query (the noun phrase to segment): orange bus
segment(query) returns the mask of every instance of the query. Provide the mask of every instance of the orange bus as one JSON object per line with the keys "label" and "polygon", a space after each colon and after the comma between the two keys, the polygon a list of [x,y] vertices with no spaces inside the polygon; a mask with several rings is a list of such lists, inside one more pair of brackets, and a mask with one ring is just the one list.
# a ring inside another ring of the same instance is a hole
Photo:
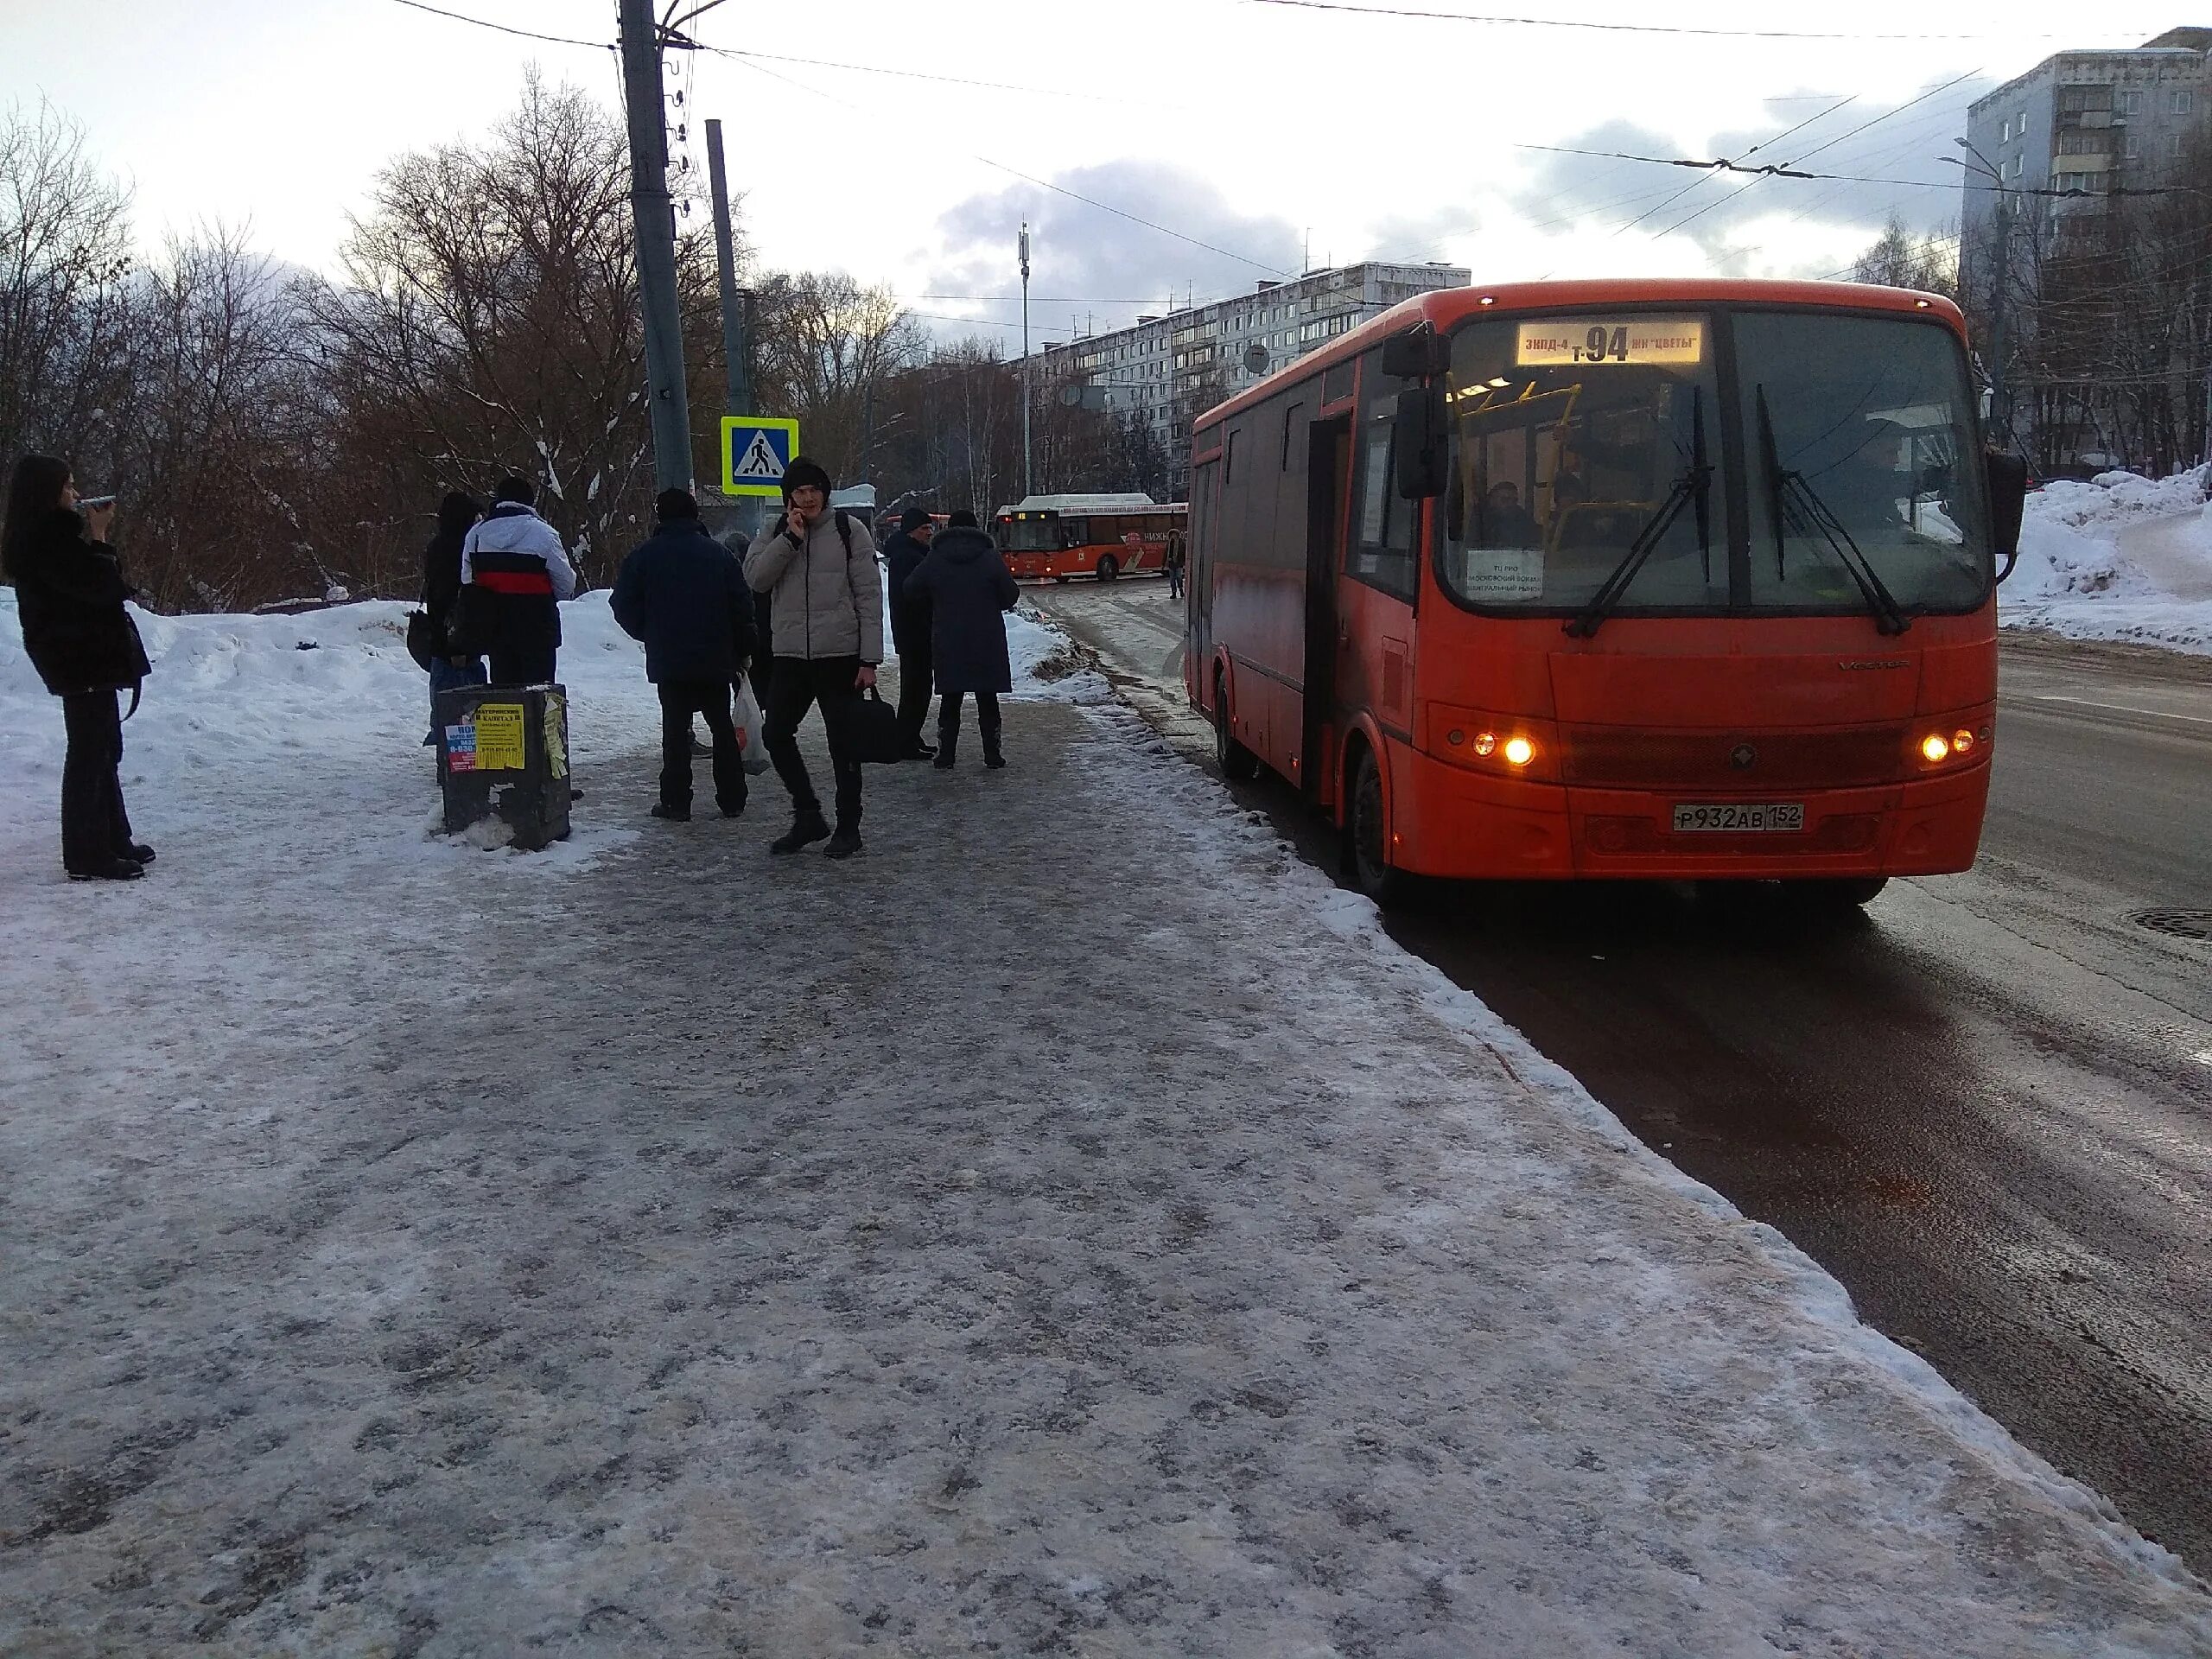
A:
{"label": "orange bus", "polygon": [[1382,899],[1408,874],[1456,878],[1778,879],[1827,902],[1866,903],[1891,875],[1963,871],[1975,856],[1988,786],[1997,672],[1994,554],[2015,552],[2025,479],[2016,461],[1984,451],[1961,315],[1946,299],[1866,285],[1707,280],[1535,283],[1419,296],[1194,422],[1185,682],[1192,704],[1212,719],[1226,775],[1274,770],[1334,817],[1349,877]]}
{"label": "orange bus", "polygon": [[997,539],[1008,568],[1017,578],[1066,581],[1080,574],[1109,582],[1125,574],[1162,574],[1170,549],[1181,550],[1187,521],[1186,503],[1157,504],[1143,494],[1031,495],[1016,505],[1001,508],[996,515]]}

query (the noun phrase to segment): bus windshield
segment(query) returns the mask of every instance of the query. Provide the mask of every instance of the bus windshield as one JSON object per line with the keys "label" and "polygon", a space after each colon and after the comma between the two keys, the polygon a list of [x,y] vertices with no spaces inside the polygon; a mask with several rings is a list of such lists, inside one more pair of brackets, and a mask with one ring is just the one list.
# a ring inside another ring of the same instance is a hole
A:
{"label": "bus windshield", "polygon": [[[1757,609],[1821,613],[1893,607],[1898,612],[1973,609],[1986,591],[1989,562],[1974,445],[1963,354],[1949,330],[1929,323],[1809,311],[1646,312],[1482,320],[1455,333],[1446,393],[1452,448],[1438,557],[1440,581],[1459,600],[1481,609],[1675,613]],[[1735,372],[1722,384],[1720,329],[1733,330]]]}
{"label": "bus windshield", "polygon": [[1002,522],[1002,550],[1014,552],[1051,552],[1061,550],[1062,543],[1057,516],[1040,513],[1016,513]]}

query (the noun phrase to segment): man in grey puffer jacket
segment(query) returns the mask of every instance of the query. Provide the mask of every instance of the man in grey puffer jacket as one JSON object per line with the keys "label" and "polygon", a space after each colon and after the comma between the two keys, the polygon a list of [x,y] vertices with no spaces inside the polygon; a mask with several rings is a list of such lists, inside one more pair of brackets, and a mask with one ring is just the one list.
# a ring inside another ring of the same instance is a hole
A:
{"label": "man in grey puffer jacket", "polygon": [[[764,746],[792,798],[795,817],[791,830],[770,844],[772,854],[791,854],[827,836],[826,856],[843,860],[861,852],[861,767],[849,752],[849,722],[881,659],[883,590],[874,543],[863,522],[828,508],[832,481],[825,468],[808,457],[798,455],[788,466],[782,482],[785,514],[746,550],[743,570],[748,585],[770,597],[772,663],[764,719]],[[836,831],[826,823],[796,740],[797,728],[817,701],[822,707],[835,777]]]}

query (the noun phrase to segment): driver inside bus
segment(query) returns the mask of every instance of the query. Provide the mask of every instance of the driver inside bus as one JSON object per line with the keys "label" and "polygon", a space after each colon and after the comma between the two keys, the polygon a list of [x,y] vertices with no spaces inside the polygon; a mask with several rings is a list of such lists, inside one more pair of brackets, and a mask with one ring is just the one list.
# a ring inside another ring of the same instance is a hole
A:
{"label": "driver inside bus", "polygon": [[1500,548],[1530,549],[1541,546],[1541,532],[1534,516],[1521,505],[1518,486],[1509,480],[1501,480],[1492,486],[1486,495],[1483,516],[1483,546]]}

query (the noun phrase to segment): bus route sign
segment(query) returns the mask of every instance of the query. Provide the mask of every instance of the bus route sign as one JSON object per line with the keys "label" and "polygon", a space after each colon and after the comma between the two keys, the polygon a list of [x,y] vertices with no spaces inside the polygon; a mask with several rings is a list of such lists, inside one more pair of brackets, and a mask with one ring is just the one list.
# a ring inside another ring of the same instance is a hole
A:
{"label": "bus route sign", "polygon": [[724,495],[780,497],[783,475],[798,450],[798,420],[746,415],[724,416],[721,422],[721,488]]}
{"label": "bus route sign", "polygon": [[1703,360],[1703,325],[1698,319],[1658,318],[1609,319],[1580,317],[1520,322],[1516,337],[1516,365],[1524,367],[1607,364],[1674,365],[1699,364]]}

